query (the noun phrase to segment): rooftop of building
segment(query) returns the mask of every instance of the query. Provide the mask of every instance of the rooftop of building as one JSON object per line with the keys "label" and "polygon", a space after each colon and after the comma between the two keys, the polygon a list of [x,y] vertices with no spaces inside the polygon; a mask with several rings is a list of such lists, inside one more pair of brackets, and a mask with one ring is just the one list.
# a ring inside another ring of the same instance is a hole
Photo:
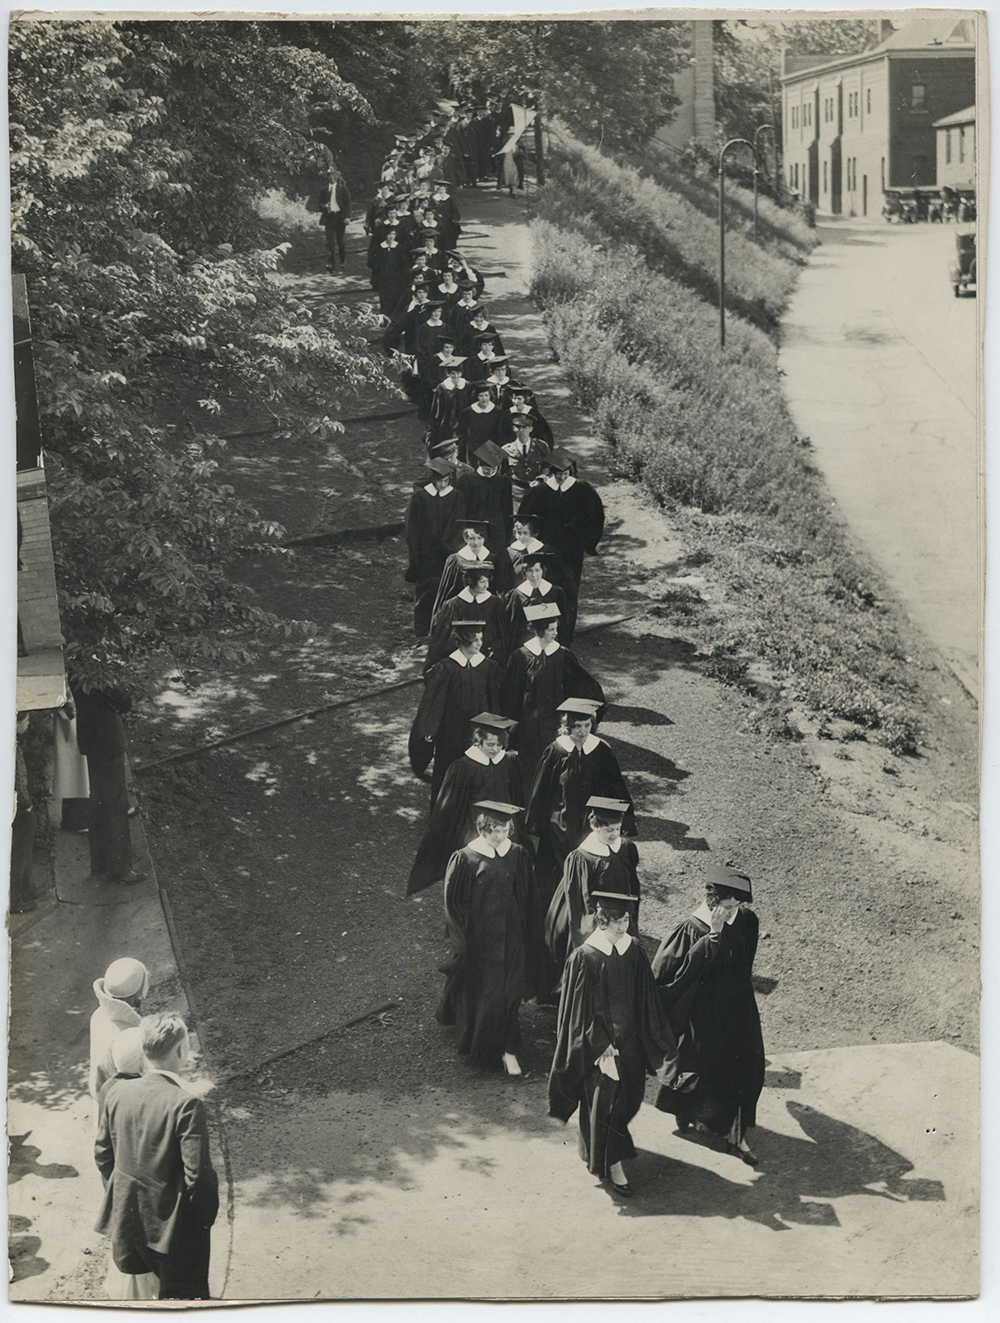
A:
{"label": "rooftop of building", "polygon": [[916,20],[888,34],[874,46],[850,55],[830,56],[826,54],[785,55],[781,82],[786,82],[809,75],[848,68],[855,64],[898,54],[931,53],[939,51],[960,52],[975,52],[975,34],[974,19],[946,16]]}
{"label": "rooftop of building", "polygon": [[943,128],[974,123],[976,119],[976,109],[974,105],[962,110],[958,111],[934,121],[933,128]]}

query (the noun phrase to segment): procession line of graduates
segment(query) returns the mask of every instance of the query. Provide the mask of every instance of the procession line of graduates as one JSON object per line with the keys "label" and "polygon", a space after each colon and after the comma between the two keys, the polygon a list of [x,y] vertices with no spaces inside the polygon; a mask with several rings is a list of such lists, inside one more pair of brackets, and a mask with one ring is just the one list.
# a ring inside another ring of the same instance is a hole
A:
{"label": "procession line of graduates", "polygon": [[[579,1116],[581,1156],[622,1197],[632,1193],[622,1164],[636,1155],[628,1127],[642,1101],[647,1073],[658,1077],[657,1107],[676,1115],[679,1130],[704,1133],[755,1166],[747,1140],[763,1079],[763,1045],[751,980],[757,933],[748,878],[730,867],[709,866],[705,902],[662,942],[652,967],[639,939],[640,882],[634,805],[614,750],[596,731],[607,707],[604,689],[572,652],[584,563],[599,550],[605,515],[598,491],[579,477],[573,456],[557,444],[529,385],[510,376],[510,359],[483,303],[484,281],[457,249],[462,224],[439,156],[433,183],[424,167],[436,130],[431,126],[424,140],[401,140],[388,165],[387,184],[368,213],[373,275],[387,323],[385,342],[426,425],[424,475],[415,481],[406,512],[407,579],[413,586],[415,635],[427,641],[423,691],[409,736],[410,766],[430,784],[430,816],[407,881],[410,896],[441,882],[451,952],[437,1019],[455,1030],[457,1050],[521,1075],[519,1008],[528,999],[558,1007],[556,1044],[549,1080],[549,1111],[555,1117]],[[409,265],[392,255],[400,242],[408,246]]]}

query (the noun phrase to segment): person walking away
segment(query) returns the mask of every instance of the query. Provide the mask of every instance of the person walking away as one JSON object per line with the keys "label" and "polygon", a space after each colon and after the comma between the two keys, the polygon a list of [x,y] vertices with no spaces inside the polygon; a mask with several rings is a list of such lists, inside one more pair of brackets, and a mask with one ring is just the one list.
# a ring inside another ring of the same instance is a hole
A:
{"label": "person walking away", "polygon": [[556,1044],[548,1085],[549,1114],[567,1123],[578,1110],[580,1155],[591,1173],[610,1183],[613,1194],[627,1198],[632,1192],[623,1164],[637,1155],[628,1127],[643,1102],[646,1075],[662,1070],[664,1078],[672,1078],[676,1068],[676,1045],[670,1024],[659,1002],[649,963],[640,943],[628,934],[630,896],[603,892],[595,894],[595,928],[583,943],[569,954],[559,1005]]}
{"label": "person walking away", "polygon": [[37,909],[37,900],[34,895],[32,880],[33,850],[36,828],[36,820],[28,783],[27,768],[22,747],[22,738],[27,735],[30,719],[28,712],[18,712],[16,720],[15,753],[15,811],[12,823],[11,850],[10,911],[12,915],[28,913]]}
{"label": "person walking away", "polygon": [[90,1063],[88,1086],[91,1097],[96,1100],[104,1083],[114,1075],[113,1046],[118,1036],[127,1029],[140,1025],[140,1008],[149,991],[149,972],[143,963],[131,957],[122,957],[109,964],[104,976],[93,983],[93,988],[98,1004],[90,1019]]}
{"label": "person walking away", "polygon": [[116,1081],[107,1091],[94,1156],[105,1186],[104,1197],[95,1230],[110,1239],[115,1264],[122,1273],[156,1273],[159,1300],[209,1300],[210,1233],[219,1209],[218,1179],[211,1161],[204,1103],[184,1089],[180,1077],[190,1062],[188,1032],[180,1016],[161,1013],[141,1021],[142,1042],[148,1070],[141,1078]]}
{"label": "person walking away", "polygon": [[538,945],[540,919],[528,851],[510,839],[511,818],[524,811],[520,806],[496,801],[478,802],[477,837],[451,857],[445,879],[445,913],[455,956],[447,969],[445,987],[436,1017],[441,1025],[455,1025],[457,1051],[502,1065],[506,1075],[521,1076],[519,1007],[533,993],[532,964]]}
{"label": "person walking away", "polygon": [[[137,1026],[121,1031],[112,1044],[112,1055],[115,1074],[104,1082],[98,1095],[98,1130],[103,1112],[107,1093],[118,1080],[140,1078],[146,1071],[146,1062],[143,1050],[141,1029]],[[158,1280],[154,1273],[121,1273],[111,1257],[103,1285],[106,1297],[111,1300],[144,1300],[157,1298]]]}
{"label": "person walking away", "polygon": [[131,711],[131,699],[123,690],[111,687],[86,691],[79,689],[73,691],[77,718],[77,737],[80,750],[87,758],[90,785],[89,846],[92,877],[106,876],[109,882],[120,885],[131,885],[142,881],[146,874],[133,872],[126,783],[125,738],[122,715]]}
{"label": "person walking away", "polygon": [[324,226],[328,259],[328,269],[332,274],[337,271],[337,258],[342,266],[346,262],[345,234],[351,211],[351,196],[345,181],[337,166],[331,166],[326,184],[321,195],[320,204],[320,222]]}
{"label": "person walking away", "polygon": [[756,1168],[759,1160],[747,1141],[747,1131],[756,1124],[756,1107],[764,1082],[765,1061],[760,1019],[751,981],[760,925],[756,915],[748,906],[752,898],[751,880],[745,873],[731,866],[708,865],[705,901],[662,942],[653,962],[653,973],[663,1006],[680,1044],[680,1068],[694,1078],[662,1085],[656,1100],[657,1109],[675,1114],[681,1133],[692,1128],[724,1143],[725,1151]]}

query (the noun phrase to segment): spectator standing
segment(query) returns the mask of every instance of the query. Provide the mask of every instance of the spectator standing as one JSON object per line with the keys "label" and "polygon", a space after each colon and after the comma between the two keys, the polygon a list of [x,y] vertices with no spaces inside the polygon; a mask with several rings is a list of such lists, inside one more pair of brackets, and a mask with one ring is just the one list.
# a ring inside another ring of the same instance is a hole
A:
{"label": "spectator standing", "polygon": [[141,1078],[117,1080],[107,1089],[94,1156],[105,1185],[104,1199],[95,1230],[110,1238],[115,1265],[126,1274],[156,1273],[159,1299],[209,1300],[210,1233],[219,1208],[218,1179],[211,1162],[204,1103],[184,1089],[180,1077],[190,1061],[189,1035],[182,1019],[172,1013],[146,1017],[141,1024],[143,1049],[149,1070]]}
{"label": "spectator standing", "polygon": [[38,908],[32,885],[32,863],[36,821],[28,785],[27,769],[21,743],[29,728],[29,713],[17,713],[15,747],[15,812],[12,824],[11,855],[10,909],[12,915],[30,912]]}
{"label": "spectator standing", "polygon": [[95,980],[93,988],[99,1007],[93,1012],[90,1023],[90,1067],[88,1087],[92,1097],[98,1100],[103,1084],[114,1075],[113,1046],[118,1036],[125,1030],[139,1027],[141,1005],[149,990],[149,975],[144,963],[130,957],[122,957],[109,965],[103,978]]}
{"label": "spectator standing", "polygon": [[87,758],[90,787],[89,840],[91,872],[94,877],[106,876],[109,883],[129,885],[142,881],[146,874],[133,872],[126,783],[125,738],[121,716],[131,710],[131,699],[122,689],[107,688],[74,692],[77,715],[77,739],[80,750]]}
{"label": "spectator standing", "polygon": [[70,702],[53,712],[53,799],[59,803],[61,815],[61,831],[87,831],[89,809],[89,782],[86,759],[79,749],[77,739],[75,710]]}

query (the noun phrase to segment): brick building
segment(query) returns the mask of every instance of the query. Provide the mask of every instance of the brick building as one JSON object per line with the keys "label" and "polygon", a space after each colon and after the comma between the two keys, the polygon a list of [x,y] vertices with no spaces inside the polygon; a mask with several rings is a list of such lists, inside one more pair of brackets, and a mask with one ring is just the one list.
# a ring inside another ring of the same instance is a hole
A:
{"label": "brick building", "polygon": [[786,185],[826,215],[878,216],[884,190],[938,187],[935,121],[972,104],[976,93],[976,38],[974,18],[950,17],[918,20],[896,31],[884,31],[883,40],[870,50],[851,56],[785,56],[782,77],[782,134]]}
{"label": "brick building", "polygon": [[682,150],[692,139],[710,147],[716,140],[716,107],[715,100],[713,22],[706,20],[688,22],[688,62],[674,75],[673,90],[680,102],[672,122],[658,130],[655,136],[656,142]]}

